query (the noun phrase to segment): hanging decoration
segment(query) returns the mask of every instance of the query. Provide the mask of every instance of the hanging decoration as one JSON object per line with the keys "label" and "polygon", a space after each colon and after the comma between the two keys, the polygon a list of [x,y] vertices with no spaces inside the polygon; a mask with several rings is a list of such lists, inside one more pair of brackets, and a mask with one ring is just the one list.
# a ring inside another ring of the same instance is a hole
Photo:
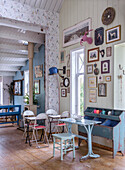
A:
{"label": "hanging decoration", "polygon": [[92,44],[93,40],[92,37],[87,37],[87,34],[91,31],[93,31],[93,29],[90,30],[86,32],[85,33],[81,39],[80,41],[80,45],[83,46],[83,42],[86,42],[86,40],[88,44]]}

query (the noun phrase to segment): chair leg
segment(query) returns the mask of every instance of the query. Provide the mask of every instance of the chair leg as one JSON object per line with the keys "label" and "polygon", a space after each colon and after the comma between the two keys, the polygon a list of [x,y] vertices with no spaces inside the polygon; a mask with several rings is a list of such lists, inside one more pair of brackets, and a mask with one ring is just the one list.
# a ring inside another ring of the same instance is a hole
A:
{"label": "chair leg", "polygon": [[36,142],[36,146],[39,147],[38,144],[37,139],[35,134],[35,130],[33,130],[33,132],[34,138]]}
{"label": "chair leg", "polygon": [[61,160],[63,160],[63,140],[61,138]]}
{"label": "chair leg", "polygon": [[75,158],[75,140],[73,136],[73,158]]}
{"label": "chair leg", "polygon": [[55,137],[53,137],[53,157],[55,157]]}
{"label": "chair leg", "polygon": [[65,139],[65,148],[64,152],[66,155],[66,149],[67,149],[66,145],[67,141]]}

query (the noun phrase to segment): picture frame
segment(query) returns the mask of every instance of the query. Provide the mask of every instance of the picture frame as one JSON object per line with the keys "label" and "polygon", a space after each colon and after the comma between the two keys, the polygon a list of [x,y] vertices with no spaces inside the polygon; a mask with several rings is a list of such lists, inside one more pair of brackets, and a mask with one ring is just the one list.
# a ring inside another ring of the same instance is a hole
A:
{"label": "picture frame", "polygon": [[110,57],[112,54],[112,47],[110,46],[111,47],[107,47],[106,50],[106,57]]}
{"label": "picture frame", "polygon": [[67,77],[70,77],[70,69],[68,69],[67,72]]}
{"label": "picture frame", "polygon": [[42,65],[36,66],[35,67],[35,78],[41,78],[43,75],[43,63]]}
{"label": "picture frame", "polygon": [[101,45],[103,44],[104,40],[104,28],[102,27],[98,28],[95,30],[95,44],[96,46]]}
{"label": "picture frame", "polygon": [[34,80],[34,91],[36,95],[39,94],[40,94],[40,80]]}
{"label": "picture frame", "polygon": [[61,89],[61,97],[67,97],[67,89]]}
{"label": "picture frame", "polygon": [[97,86],[97,80],[96,76],[92,76],[94,77],[88,77],[88,88],[96,88]]}
{"label": "picture frame", "polygon": [[93,72],[93,65],[87,65],[87,74],[92,74]]}
{"label": "picture frame", "polygon": [[61,51],[60,54],[60,63],[64,63],[65,61],[65,51]]}
{"label": "picture frame", "polygon": [[92,103],[96,103],[97,101],[97,90],[95,89],[90,89],[89,92],[89,102]]}
{"label": "picture frame", "polygon": [[110,60],[103,60],[105,61],[101,61],[101,74],[111,73],[110,72]]}
{"label": "picture frame", "polygon": [[[63,47],[66,47],[77,43],[81,41],[80,40],[85,33],[86,32],[90,30],[91,28],[91,18],[89,18],[85,20],[80,22],[81,23],[76,24],[73,26],[63,30]],[[89,31],[88,36],[89,38],[91,34],[91,33]]]}
{"label": "picture frame", "polygon": [[99,83],[98,86],[98,96],[101,97],[106,97],[107,95],[107,84],[105,83]]}
{"label": "picture frame", "polygon": [[67,88],[67,93],[70,93],[70,87]]}
{"label": "picture frame", "polygon": [[88,63],[92,62],[99,61],[99,47],[97,48],[89,49],[88,52]]}
{"label": "picture frame", "polygon": [[70,55],[69,53],[66,57],[67,59],[67,67],[70,67]]}
{"label": "picture frame", "polygon": [[13,94],[15,95],[22,96],[22,80],[14,80]]}
{"label": "picture frame", "polygon": [[63,82],[60,82],[60,87],[64,87],[63,84]]}
{"label": "picture frame", "polygon": [[100,83],[104,82],[105,78],[105,76],[101,75],[99,76],[98,77],[98,83]]}
{"label": "picture frame", "polygon": [[121,40],[121,25],[118,25],[116,26],[106,30],[106,34],[105,32],[106,38],[106,44]]}
{"label": "picture frame", "polygon": [[110,82],[111,80],[111,76],[105,76],[105,80],[106,82]]}

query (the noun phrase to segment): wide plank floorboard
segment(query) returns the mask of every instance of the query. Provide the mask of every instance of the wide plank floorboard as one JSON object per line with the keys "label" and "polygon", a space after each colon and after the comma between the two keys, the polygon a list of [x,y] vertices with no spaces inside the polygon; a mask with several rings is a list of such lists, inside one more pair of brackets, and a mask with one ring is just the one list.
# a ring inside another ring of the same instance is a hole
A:
{"label": "wide plank floorboard", "polygon": [[101,149],[97,147],[93,147],[93,151],[101,156],[100,158],[94,159],[90,159],[84,160],[80,162],[79,159],[84,155],[87,153],[87,146],[86,142],[81,144],[80,149],[76,150],[76,157],[74,160],[72,152],[68,152],[64,157],[63,161],[60,160],[60,153],[57,149],[55,157],[52,156],[53,152],[53,146],[51,142],[49,147],[37,149],[34,143],[31,147],[27,144],[25,144],[25,140],[23,139],[22,138],[23,132],[19,130],[18,130],[16,126],[11,126],[7,127],[0,127],[0,170],[53,170],[65,170],[69,169],[74,170],[86,170],[90,169],[95,170],[125,170],[125,156],[120,156],[122,155],[118,152],[115,158],[116,159],[112,159],[112,152]]}

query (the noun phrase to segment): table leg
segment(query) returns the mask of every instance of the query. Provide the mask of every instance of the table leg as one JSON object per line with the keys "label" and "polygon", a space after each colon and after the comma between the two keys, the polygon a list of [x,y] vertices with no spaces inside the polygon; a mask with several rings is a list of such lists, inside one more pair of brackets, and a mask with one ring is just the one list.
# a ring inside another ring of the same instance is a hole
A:
{"label": "table leg", "polygon": [[31,146],[29,134],[29,122],[27,122],[27,131],[26,142],[25,142],[26,144],[28,139],[29,141],[29,145]]}
{"label": "table leg", "polygon": [[51,128],[51,124],[52,122],[50,120],[50,130],[49,134],[48,139],[51,139],[52,137],[52,141],[53,141]]}
{"label": "table leg", "polygon": [[[87,155],[80,158],[80,160],[85,159],[89,157],[96,158],[100,157],[100,155],[96,154],[93,153],[92,148],[92,140],[91,136],[93,127],[95,125],[86,125],[88,126],[84,126],[87,132],[88,138],[88,154]],[[88,127],[88,128],[87,129],[87,127]]]}

